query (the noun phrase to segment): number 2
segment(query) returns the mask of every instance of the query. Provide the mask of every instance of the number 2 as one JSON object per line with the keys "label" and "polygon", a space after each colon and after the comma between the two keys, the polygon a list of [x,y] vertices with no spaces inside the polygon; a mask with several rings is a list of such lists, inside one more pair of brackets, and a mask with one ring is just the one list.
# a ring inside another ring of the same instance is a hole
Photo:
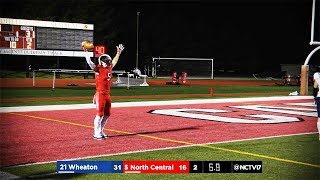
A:
{"label": "number 2", "polygon": [[27,49],[31,49],[32,43],[33,42],[27,42]]}
{"label": "number 2", "polygon": [[198,170],[198,166],[197,165],[193,165],[193,170]]}

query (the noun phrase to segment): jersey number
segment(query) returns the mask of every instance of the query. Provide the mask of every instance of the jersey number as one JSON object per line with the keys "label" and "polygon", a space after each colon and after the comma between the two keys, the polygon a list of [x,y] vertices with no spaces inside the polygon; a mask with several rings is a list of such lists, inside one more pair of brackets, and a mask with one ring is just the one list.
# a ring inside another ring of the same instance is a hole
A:
{"label": "jersey number", "polygon": [[109,73],[107,75],[107,80],[110,81],[112,77],[112,75],[113,74]]}

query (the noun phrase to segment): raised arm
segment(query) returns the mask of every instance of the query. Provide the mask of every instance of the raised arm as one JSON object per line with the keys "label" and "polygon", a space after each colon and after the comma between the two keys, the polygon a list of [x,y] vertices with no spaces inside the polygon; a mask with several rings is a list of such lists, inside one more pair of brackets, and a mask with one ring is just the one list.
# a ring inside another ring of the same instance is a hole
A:
{"label": "raised arm", "polygon": [[[85,57],[86,59],[87,64],[89,65],[92,70],[93,70],[97,67],[96,66],[91,60],[89,53],[86,53]],[[87,52],[87,48],[86,50],[83,46],[83,50],[86,52]]]}
{"label": "raised arm", "polygon": [[119,46],[116,46],[117,50],[117,53],[115,57],[113,58],[112,63],[112,67],[114,67],[117,63],[121,53],[123,51],[124,47],[122,44],[119,44]]}

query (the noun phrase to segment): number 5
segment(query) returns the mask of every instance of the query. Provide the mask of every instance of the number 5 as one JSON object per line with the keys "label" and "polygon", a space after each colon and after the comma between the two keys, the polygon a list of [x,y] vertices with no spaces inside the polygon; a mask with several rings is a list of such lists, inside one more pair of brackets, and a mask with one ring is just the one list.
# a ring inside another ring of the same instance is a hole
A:
{"label": "number 5", "polygon": [[112,77],[112,74],[110,73],[108,73],[108,79],[106,80],[110,81]]}

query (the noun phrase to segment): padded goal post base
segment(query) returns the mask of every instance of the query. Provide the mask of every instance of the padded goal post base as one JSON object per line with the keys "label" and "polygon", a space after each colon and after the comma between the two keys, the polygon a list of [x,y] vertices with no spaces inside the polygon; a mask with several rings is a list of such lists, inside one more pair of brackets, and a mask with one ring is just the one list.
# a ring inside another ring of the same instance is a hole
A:
{"label": "padded goal post base", "polygon": [[301,68],[301,76],[300,83],[301,81],[300,86],[300,95],[304,95],[302,96],[308,95],[308,82],[309,66],[307,65],[302,65]]}

